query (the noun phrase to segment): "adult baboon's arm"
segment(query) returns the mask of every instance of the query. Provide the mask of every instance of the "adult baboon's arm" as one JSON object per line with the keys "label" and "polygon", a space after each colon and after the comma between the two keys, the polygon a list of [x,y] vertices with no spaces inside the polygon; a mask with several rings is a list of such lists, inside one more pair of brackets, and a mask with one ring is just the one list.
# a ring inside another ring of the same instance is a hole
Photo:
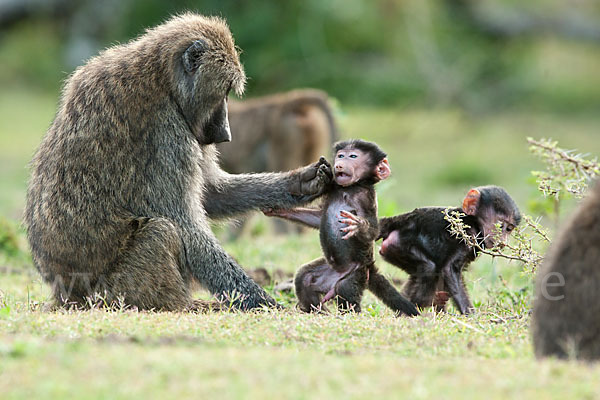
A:
{"label": "adult baboon's arm", "polygon": [[323,159],[318,162],[303,168],[285,173],[235,174],[230,174],[220,171],[216,177],[205,186],[204,207],[209,217],[213,219],[228,217],[254,210],[270,208],[289,208],[304,204],[313,200],[322,194],[330,182],[332,174],[329,164]]}
{"label": "adult baboon's arm", "polygon": [[263,306],[273,307],[278,304],[257,284],[247,275],[239,264],[230,256],[226,253],[217,240],[211,233],[200,230],[188,230],[183,232],[186,237],[186,262],[189,266],[192,274],[200,283],[205,288],[225,302],[226,307],[228,304],[237,309],[247,310]]}

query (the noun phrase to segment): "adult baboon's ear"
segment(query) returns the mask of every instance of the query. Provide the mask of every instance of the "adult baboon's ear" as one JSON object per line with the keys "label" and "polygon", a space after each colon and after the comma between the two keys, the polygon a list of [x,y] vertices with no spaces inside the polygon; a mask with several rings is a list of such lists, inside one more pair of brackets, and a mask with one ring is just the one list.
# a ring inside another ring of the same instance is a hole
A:
{"label": "adult baboon's ear", "polygon": [[481,194],[477,189],[471,189],[467,194],[463,201],[462,208],[464,212],[468,215],[475,215],[477,211]]}
{"label": "adult baboon's ear", "polygon": [[206,41],[200,40],[196,40],[192,45],[187,48],[182,57],[182,60],[184,68],[187,73],[192,73],[196,71],[200,65],[200,59],[207,47]]}

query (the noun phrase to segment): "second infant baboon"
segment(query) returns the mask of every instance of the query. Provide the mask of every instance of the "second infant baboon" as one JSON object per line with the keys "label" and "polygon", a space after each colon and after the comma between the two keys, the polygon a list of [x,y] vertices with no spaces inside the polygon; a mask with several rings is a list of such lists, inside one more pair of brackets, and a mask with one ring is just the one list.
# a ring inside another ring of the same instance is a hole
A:
{"label": "second infant baboon", "polygon": [[[407,272],[410,276],[402,291],[416,306],[425,307],[434,305],[436,309],[444,309],[449,296],[463,315],[473,311],[473,307],[467,293],[462,276],[463,270],[478,256],[478,251],[470,247],[447,230],[449,224],[444,218],[443,207],[416,208],[411,212],[380,220],[380,231],[379,238],[383,238],[380,253],[385,260]],[[468,231],[483,247],[491,247],[495,245],[493,232],[496,223],[500,222],[502,226],[502,240],[506,240],[512,231],[520,222],[521,216],[516,204],[504,189],[496,186],[485,186],[471,189],[463,200],[462,207],[449,210],[464,212],[463,222],[470,227]]]}
{"label": "second infant baboon", "polygon": [[[231,173],[266,172],[275,172],[291,170],[317,161],[321,155],[328,153],[332,145],[337,139],[337,129],[329,98],[324,91],[313,89],[299,89],[291,91],[240,101],[229,100],[228,104],[230,127],[236,138],[236,143],[222,143],[217,146],[221,152],[220,162],[223,169]],[[280,220],[273,220],[277,233],[287,233],[303,230],[301,226]],[[234,237],[242,232],[246,221],[242,218],[238,226],[230,227]]]}
{"label": "second infant baboon", "polygon": [[80,67],[66,81],[57,113],[32,161],[32,174],[27,195],[25,218],[34,263],[46,282],[51,284],[56,302],[85,305],[89,297],[99,292],[108,305],[121,300],[127,305],[142,309],[183,310],[195,307],[190,292],[190,284],[196,281],[218,297],[232,296],[234,307],[244,309],[275,305],[274,300],[244,273],[241,267],[224,250],[210,229],[209,221],[267,207],[293,207],[310,201],[321,193],[330,180],[330,166],[321,163],[286,173],[232,175],[219,169],[215,144],[232,140],[227,115],[227,97],[230,91],[243,92],[245,76],[231,33],[222,19],[188,13],[173,18],[128,43],[109,48]]}
{"label": "second infant baboon", "polygon": [[334,179],[326,193],[322,207],[318,209],[300,208],[292,209],[266,210],[265,214],[301,223],[320,230],[321,246],[324,256],[300,268],[294,279],[300,309],[307,312],[320,310],[327,301],[337,296],[340,310],[361,312],[360,302],[366,287],[395,312],[399,314],[418,315],[416,308],[394,288],[391,283],[376,269],[373,253],[373,243],[378,234],[377,205],[374,184],[388,177],[391,172],[385,153],[375,144],[361,140],[350,140],[335,144]]}
{"label": "second infant baboon", "polygon": [[535,353],[538,358],[552,356],[560,358],[573,358],[591,361],[600,359],[600,182],[596,184],[553,242],[536,277],[536,292],[531,323]]}

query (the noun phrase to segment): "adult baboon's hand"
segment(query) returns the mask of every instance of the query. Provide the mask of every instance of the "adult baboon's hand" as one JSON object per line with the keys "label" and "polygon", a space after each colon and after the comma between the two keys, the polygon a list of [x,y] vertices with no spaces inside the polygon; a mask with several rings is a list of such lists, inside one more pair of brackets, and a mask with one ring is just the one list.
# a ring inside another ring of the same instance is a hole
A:
{"label": "adult baboon's hand", "polygon": [[322,156],[318,161],[306,167],[300,169],[293,173],[291,183],[289,189],[290,193],[295,196],[304,196],[308,198],[305,200],[311,200],[321,195],[333,178],[333,174],[331,166],[327,160]]}

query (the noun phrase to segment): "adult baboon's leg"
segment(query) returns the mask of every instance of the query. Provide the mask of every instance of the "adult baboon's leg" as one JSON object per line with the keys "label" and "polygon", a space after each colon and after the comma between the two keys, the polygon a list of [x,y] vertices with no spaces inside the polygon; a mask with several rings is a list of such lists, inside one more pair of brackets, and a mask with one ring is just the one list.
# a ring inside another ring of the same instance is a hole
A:
{"label": "adult baboon's leg", "polygon": [[170,310],[184,310],[193,306],[188,287],[181,274],[180,266],[182,261],[183,249],[182,240],[176,227],[169,220],[161,218],[137,219],[139,225],[130,238],[115,267],[97,286],[106,288],[107,302],[115,302],[122,298],[125,304],[143,309]]}

